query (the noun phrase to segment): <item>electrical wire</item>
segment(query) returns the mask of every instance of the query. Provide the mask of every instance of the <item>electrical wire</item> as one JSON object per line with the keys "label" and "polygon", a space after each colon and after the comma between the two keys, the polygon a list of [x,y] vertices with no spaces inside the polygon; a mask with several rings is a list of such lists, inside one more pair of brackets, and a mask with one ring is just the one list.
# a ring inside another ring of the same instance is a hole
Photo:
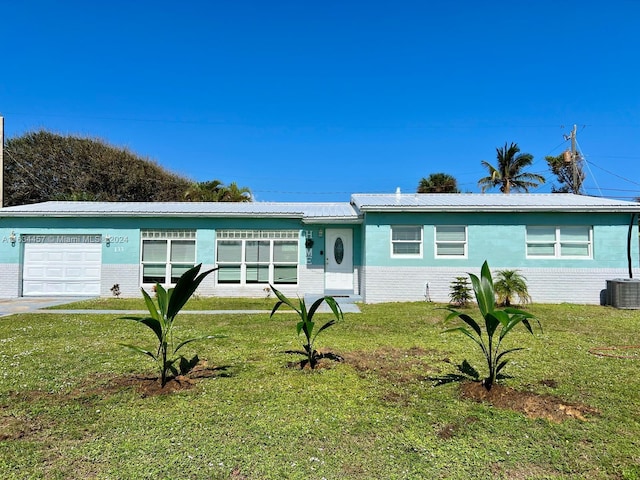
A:
{"label": "electrical wire", "polygon": [[[603,196],[602,192],[594,174],[593,173],[590,167],[588,162],[585,161],[586,164],[590,174],[599,191],[601,196]],[[579,145],[578,141],[574,138],[575,143],[578,151],[580,155],[580,157],[584,159],[585,157]]]}
{"label": "electrical wire", "polygon": [[47,186],[40,181],[37,177],[14,156],[11,151],[5,148],[4,153],[8,155],[16,165],[20,167],[34,182],[36,186],[43,190],[47,191]]}

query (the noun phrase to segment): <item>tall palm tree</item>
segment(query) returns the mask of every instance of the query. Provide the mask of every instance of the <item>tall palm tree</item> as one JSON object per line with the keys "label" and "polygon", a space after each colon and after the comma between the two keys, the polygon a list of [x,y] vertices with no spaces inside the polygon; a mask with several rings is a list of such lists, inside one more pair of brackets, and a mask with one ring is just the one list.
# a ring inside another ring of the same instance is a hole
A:
{"label": "tall palm tree", "polygon": [[522,169],[531,165],[533,161],[533,155],[526,153],[519,153],[520,149],[517,144],[512,142],[508,147],[506,142],[503,148],[496,148],[498,163],[496,167],[484,160],[480,163],[489,170],[489,176],[481,178],[478,183],[483,192],[488,189],[499,186],[502,193],[509,194],[511,190],[518,191],[522,190],[528,193],[529,188],[535,188],[546,181],[544,177],[540,175],[526,172]]}
{"label": "tall palm tree", "polygon": [[417,190],[417,193],[459,193],[457,186],[457,180],[453,176],[446,173],[432,173],[426,178],[422,178],[419,183]]}

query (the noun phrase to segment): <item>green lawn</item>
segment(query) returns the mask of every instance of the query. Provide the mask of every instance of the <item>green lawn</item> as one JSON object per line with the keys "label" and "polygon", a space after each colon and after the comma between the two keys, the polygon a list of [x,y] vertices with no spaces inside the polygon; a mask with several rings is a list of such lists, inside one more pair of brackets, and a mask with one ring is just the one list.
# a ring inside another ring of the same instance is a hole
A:
{"label": "green lawn", "polygon": [[[270,311],[275,304],[274,295],[269,298],[265,297],[259,298],[219,297],[192,297],[183,308],[189,310],[261,310]],[[146,310],[146,306],[142,297],[138,298],[99,298],[91,299],[49,307],[48,309],[79,309],[83,310],[87,309],[96,310]]]}
{"label": "green lawn", "polygon": [[[513,376],[502,383],[517,389],[558,396],[570,403],[585,404],[600,411],[584,421],[570,418],[559,424],[459,398],[457,383],[436,387],[428,378],[454,372],[446,358],[457,364],[466,358],[483,372],[482,359],[465,336],[454,334],[441,335],[444,312],[431,303],[361,305],[362,314],[345,314],[345,321],[320,334],[319,345],[347,357],[347,361],[311,373],[286,366],[293,358],[281,351],[299,347],[292,314],[222,315],[179,315],[175,335],[184,338],[207,333],[226,334],[225,338],[184,347],[214,365],[227,366],[226,375],[198,380],[192,389],[164,395],[145,396],[122,380],[155,373],[150,359],[121,348],[119,341],[153,347],[151,335],[143,326],[108,315],[26,314],[0,318],[0,478],[19,478],[331,479],[546,478],[561,479],[640,479],[640,360],[635,349],[621,352],[634,358],[599,357],[588,352],[592,348],[640,344],[640,312],[592,306],[536,305],[529,309],[539,317],[545,332],[530,336],[522,327],[505,341],[507,347],[522,345],[526,350],[514,353],[505,373]],[[274,299],[261,302],[268,311]],[[252,300],[245,307],[256,308]]]}

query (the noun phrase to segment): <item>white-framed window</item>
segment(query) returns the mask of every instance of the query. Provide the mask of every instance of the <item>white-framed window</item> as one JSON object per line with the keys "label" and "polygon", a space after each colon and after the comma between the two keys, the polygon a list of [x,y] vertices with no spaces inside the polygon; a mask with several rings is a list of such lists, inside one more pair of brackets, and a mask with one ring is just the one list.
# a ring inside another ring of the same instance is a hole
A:
{"label": "white-framed window", "polygon": [[391,225],[391,257],[405,257],[422,258],[423,230],[422,226],[414,225]]}
{"label": "white-framed window", "polygon": [[588,259],[592,258],[593,232],[592,226],[526,226],[526,252],[527,258],[575,258]]}
{"label": "white-framed window", "polygon": [[158,283],[166,285],[176,284],[180,276],[196,264],[196,230],[141,230],[141,236],[142,244],[141,248],[142,284],[153,284]]}
{"label": "white-framed window", "polygon": [[434,227],[435,229],[435,247],[434,249],[436,258],[467,258],[467,226],[463,225],[438,225]]}
{"label": "white-framed window", "polygon": [[218,267],[217,280],[218,284],[298,284],[298,253],[300,233],[294,230],[221,230],[217,232],[216,251],[216,259]]}

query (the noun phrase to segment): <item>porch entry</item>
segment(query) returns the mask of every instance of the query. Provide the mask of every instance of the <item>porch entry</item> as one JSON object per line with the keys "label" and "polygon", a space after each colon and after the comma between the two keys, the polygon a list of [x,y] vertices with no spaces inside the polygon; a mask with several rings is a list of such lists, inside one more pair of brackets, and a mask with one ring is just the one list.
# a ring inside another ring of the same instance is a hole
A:
{"label": "porch entry", "polygon": [[325,236],[325,291],[331,293],[337,291],[341,291],[345,293],[353,292],[353,233],[351,229],[326,229]]}

